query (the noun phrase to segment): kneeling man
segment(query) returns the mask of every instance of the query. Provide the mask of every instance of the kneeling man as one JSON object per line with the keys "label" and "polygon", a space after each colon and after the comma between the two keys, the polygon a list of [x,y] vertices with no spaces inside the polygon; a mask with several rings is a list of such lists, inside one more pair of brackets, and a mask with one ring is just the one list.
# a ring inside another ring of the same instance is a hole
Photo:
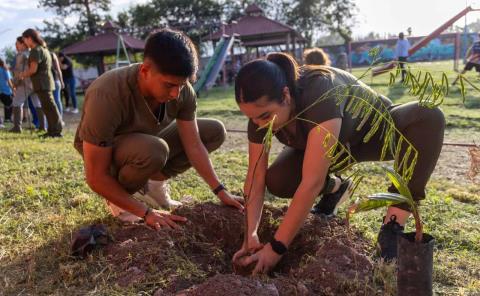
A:
{"label": "kneeling man", "polygon": [[[196,95],[189,81],[194,81],[198,67],[198,59],[196,50],[190,39],[181,32],[165,29],[150,35],[146,42],[143,63],[130,65],[107,72],[94,81],[86,92],[83,112],[75,137],[75,147],[83,156],[87,183],[91,189],[106,199],[114,215],[129,221],[133,216],[143,218],[146,224],[156,229],[165,228],[178,228],[177,221],[186,221],[183,217],[176,216],[164,211],[152,210],[148,205],[155,208],[164,207],[170,208],[180,205],[177,201],[171,200],[166,180],[183,172],[192,166],[224,204],[243,209],[239,197],[230,194],[220,182],[210,161],[208,154],[221,146],[225,139],[226,132],[223,124],[215,119],[196,119]],[[138,200],[146,201],[147,205]]]}

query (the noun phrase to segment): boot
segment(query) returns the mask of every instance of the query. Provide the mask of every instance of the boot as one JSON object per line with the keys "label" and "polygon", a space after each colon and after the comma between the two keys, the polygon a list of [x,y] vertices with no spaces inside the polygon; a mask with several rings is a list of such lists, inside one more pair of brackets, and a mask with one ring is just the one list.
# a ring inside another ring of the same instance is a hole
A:
{"label": "boot", "polygon": [[167,181],[159,181],[149,180],[147,184],[147,188],[146,192],[138,192],[133,195],[133,197],[146,203],[152,207],[157,208],[164,207],[162,208],[173,209],[182,205],[182,203],[178,201],[172,200],[170,196],[170,189]]}
{"label": "boot", "polygon": [[392,215],[389,222],[382,225],[377,239],[377,244],[380,250],[380,256],[386,261],[391,261],[397,258],[397,250],[398,240],[399,234],[403,233],[404,229],[405,228],[396,222],[396,216]]}
{"label": "boot", "polygon": [[42,108],[40,107],[35,109],[36,111],[39,123],[39,126],[38,131],[41,132],[46,132],[46,125],[44,113]]}
{"label": "boot", "polygon": [[17,133],[21,133],[22,131],[22,118],[23,116],[22,111],[23,111],[21,107],[13,107],[13,111],[12,109],[13,115],[13,126],[11,130],[10,128],[10,132]]}

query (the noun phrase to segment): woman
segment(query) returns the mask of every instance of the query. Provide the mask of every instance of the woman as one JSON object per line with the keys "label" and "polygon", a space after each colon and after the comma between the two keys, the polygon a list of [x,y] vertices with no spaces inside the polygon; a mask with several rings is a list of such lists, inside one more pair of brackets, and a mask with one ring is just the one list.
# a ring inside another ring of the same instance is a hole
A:
{"label": "woman", "polygon": [[47,118],[48,128],[46,134],[42,135],[44,137],[62,137],[62,127],[59,110],[57,108],[54,101],[53,92],[55,88],[55,83],[51,73],[52,61],[50,53],[46,46],[46,44],[37,31],[33,29],[28,29],[21,34],[27,47],[31,49],[28,61],[29,65],[28,69],[20,74],[21,80],[30,77],[34,90],[41,102],[43,112]]}
{"label": "woman", "polygon": [[315,47],[316,48],[311,48],[304,51],[303,58],[305,62],[306,65],[321,65],[330,66],[331,62],[328,55],[323,50],[323,49]]}
{"label": "woman", "polygon": [[[12,98],[14,94],[15,91],[11,75],[5,63],[1,58],[0,61],[0,100],[3,104],[5,110],[10,107],[11,107],[12,102]],[[4,128],[5,127],[1,118],[0,116],[0,128]],[[7,114],[5,111],[5,115],[7,118]]]}
{"label": "woman", "polygon": [[[15,59],[15,66],[13,70],[14,77],[13,81],[16,88],[16,92],[12,102],[13,112],[13,128],[9,131],[16,133],[22,133],[23,105],[29,96],[35,109],[32,110],[32,114],[41,113],[43,118],[43,113],[41,109],[41,105],[38,97],[34,94],[31,82],[29,78],[21,80],[20,75],[28,68],[28,59],[29,51],[22,37],[17,37],[15,45],[17,52]],[[40,129],[45,130],[44,125]]]}
{"label": "woman", "polygon": [[[362,117],[355,117],[346,111],[349,102],[356,97],[368,100],[378,109],[390,114],[396,127],[413,145],[419,153],[414,172],[408,185],[415,200],[422,200],[425,196],[425,186],[435,166],[442,146],[445,123],[443,113],[437,108],[430,109],[419,106],[417,102],[395,105],[388,99],[376,93],[349,73],[338,69],[320,66],[305,66],[300,69],[294,59],[284,53],[274,53],[267,56],[265,60],[256,60],[245,65],[238,74],[235,87],[236,100],[243,114],[249,118],[248,138],[249,142],[249,168],[243,192],[250,193],[247,208],[249,222],[247,243],[235,254],[234,260],[246,265],[256,261],[255,272],[265,272],[274,266],[288,248],[307,216],[317,196],[323,191],[323,197],[318,204],[339,204],[342,195],[348,195],[347,181],[339,184],[337,179],[327,177],[330,165],[326,152],[338,139],[343,146],[347,147],[356,161],[366,161],[379,160],[383,144],[382,131],[377,131],[367,143],[363,141],[368,132],[372,129],[373,115],[365,123]],[[272,241],[264,245],[259,242],[257,230],[261,216],[265,187],[277,197],[294,198]],[[378,237],[382,257],[389,259],[396,258],[396,238],[410,214],[408,205],[402,204],[388,208]],[[273,130],[277,138],[287,146],[279,155],[272,165],[268,166],[268,153],[263,152],[262,141],[266,131],[259,128],[273,120]],[[323,95],[323,100],[314,102]],[[387,155],[387,159],[392,159],[393,155]],[[323,211],[332,209],[328,205]]]}

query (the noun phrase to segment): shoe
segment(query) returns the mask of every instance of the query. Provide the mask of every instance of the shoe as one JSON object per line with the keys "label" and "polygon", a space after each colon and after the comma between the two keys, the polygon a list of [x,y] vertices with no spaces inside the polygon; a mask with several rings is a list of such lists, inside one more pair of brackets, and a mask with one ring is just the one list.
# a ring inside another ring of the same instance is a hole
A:
{"label": "shoe", "polygon": [[396,222],[396,216],[392,215],[389,222],[382,225],[377,239],[377,245],[380,251],[380,256],[386,261],[391,261],[397,258],[397,252],[398,238],[399,234],[403,233],[404,229],[405,228]]}
{"label": "shoe", "polygon": [[314,206],[310,212],[317,215],[324,215],[328,217],[336,215],[339,206],[343,203],[349,199],[353,192],[353,184],[352,180],[348,179],[344,181],[343,180],[339,188],[336,192],[332,193],[324,194],[318,203]]}
{"label": "shoe", "polygon": [[2,123],[0,123],[0,129],[6,128],[4,127],[6,126]]}
{"label": "shoe", "polygon": [[22,133],[22,129],[21,127],[17,127],[15,126],[8,131],[11,133]]}
{"label": "shoe", "polygon": [[60,133],[55,133],[51,134],[47,132],[48,133],[42,134],[38,137],[43,138],[63,138],[63,135]]}
{"label": "shoe", "polygon": [[71,113],[74,114],[78,114],[79,112],[80,111],[76,108],[75,108],[71,110]]}
{"label": "shoe", "polygon": [[70,107],[66,107],[64,110],[64,112],[70,112],[71,111]]}
{"label": "shoe", "polygon": [[182,205],[182,203],[178,201],[172,200],[170,194],[170,188],[167,181],[157,181],[149,180],[146,186],[146,190],[142,190],[134,194],[133,197],[138,199],[157,209],[161,207],[169,209],[173,209],[178,207]]}

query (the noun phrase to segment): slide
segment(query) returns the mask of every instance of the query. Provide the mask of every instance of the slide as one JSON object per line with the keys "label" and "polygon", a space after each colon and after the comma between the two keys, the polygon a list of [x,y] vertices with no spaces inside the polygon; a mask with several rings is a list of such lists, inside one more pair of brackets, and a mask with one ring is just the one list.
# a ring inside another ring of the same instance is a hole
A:
{"label": "slide", "polygon": [[[450,19],[431,33],[420,40],[412,46],[409,50],[409,56],[413,55],[417,51],[428,44],[432,40],[440,35],[444,31],[469,12],[479,10],[473,8],[469,6],[463,10],[459,13]],[[390,69],[394,68],[397,62],[393,61],[385,65],[377,67],[372,70],[372,77],[386,72]],[[390,67],[387,70],[387,66]]]}
{"label": "slide", "polygon": [[221,70],[223,66],[231,48],[233,45],[235,40],[234,36],[228,37],[222,37],[222,38],[217,45],[211,58],[206,66],[202,72],[201,76],[198,81],[194,84],[194,88],[195,92],[199,92],[202,88],[211,88],[215,82],[217,77]]}

